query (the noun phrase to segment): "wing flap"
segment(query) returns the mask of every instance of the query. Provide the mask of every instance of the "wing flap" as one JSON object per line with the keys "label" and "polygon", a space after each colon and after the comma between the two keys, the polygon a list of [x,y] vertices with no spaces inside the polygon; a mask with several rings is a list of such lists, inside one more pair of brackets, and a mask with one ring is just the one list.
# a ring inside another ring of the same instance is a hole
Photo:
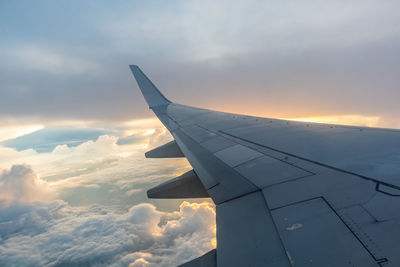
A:
{"label": "wing flap", "polygon": [[145,157],[148,158],[176,158],[185,157],[184,155],[177,144],[175,140],[172,141],[167,143],[151,150],[145,153]]}
{"label": "wing flap", "polygon": [[323,198],[317,198],[286,206],[272,211],[272,215],[276,224],[286,250],[291,260],[293,266],[379,266],[379,265],[353,233],[346,226],[324,200]]}
{"label": "wing flap", "polygon": [[255,192],[216,206],[217,216],[217,266],[281,266],[283,267],[291,265],[274,224],[274,222],[263,197],[260,192]]}
{"label": "wing flap", "polygon": [[147,191],[147,196],[150,198],[161,198],[165,199],[172,198],[208,198],[209,196],[206,190],[197,176],[195,172],[192,170],[178,177],[161,184]]}
{"label": "wing flap", "polygon": [[217,266],[216,259],[216,249],[214,249],[199,257],[183,264],[181,265],[178,266],[180,267],[215,267]]}

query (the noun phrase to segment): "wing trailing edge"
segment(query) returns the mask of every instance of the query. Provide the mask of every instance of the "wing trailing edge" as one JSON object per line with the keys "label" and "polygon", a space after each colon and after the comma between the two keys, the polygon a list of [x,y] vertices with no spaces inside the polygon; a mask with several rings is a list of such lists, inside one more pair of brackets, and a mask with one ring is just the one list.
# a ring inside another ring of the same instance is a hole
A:
{"label": "wing trailing edge", "polygon": [[175,140],[172,141],[165,144],[155,148],[145,153],[145,157],[148,158],[176,158],[185,157],[184,155],[177,144]]}
{"label": "wing trailing edge", "polygon": [[217,255],[216,249],[214,249],[201,256],[183,264],[178,266],[179,267],[216,267],[217,265],[216,259]]}
{"label": "wing trailing edge", "polygon": [[172,179],[146,191],[149,198],[175,199],[178,198],[208,198],[209,196],[206,190],[194,171],[192,170],[176,178]]}

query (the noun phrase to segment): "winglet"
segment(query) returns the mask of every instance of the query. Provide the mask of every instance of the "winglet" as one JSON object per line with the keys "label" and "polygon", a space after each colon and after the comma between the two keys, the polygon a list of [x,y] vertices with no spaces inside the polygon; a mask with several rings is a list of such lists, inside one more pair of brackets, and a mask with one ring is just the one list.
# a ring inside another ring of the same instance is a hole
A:
{"label": "winglet", "polygon": [[142,71],[138,66],[134,65],[130,65],[130,68],[144,97],[150,108],[158,106],[166,105],[171,103],[158,89]]}

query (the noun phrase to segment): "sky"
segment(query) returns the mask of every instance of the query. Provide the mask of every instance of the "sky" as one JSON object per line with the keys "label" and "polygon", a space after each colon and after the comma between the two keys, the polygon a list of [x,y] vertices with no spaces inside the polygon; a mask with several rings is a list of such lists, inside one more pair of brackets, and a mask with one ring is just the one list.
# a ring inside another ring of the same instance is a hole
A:
{"label": "sky", "polygon": [[138,64],[166,96],[174,102],[223,111],[267,117],[379,127],[400,128],[398,103],[400,78],[400,22],[398,1],[242,1],[118,1],[96,1],[56,0],[22,1],[0,0],[0,265],[69,266],[80,265],[113,266],[169,266],[179,264],[199,256],[215,247],[215,209],[210,199],[170,200],[148,200],[145,191],[153,186],[191,169],[186,159],[144,159],[143,152],[171,140],[171,136],[148,109],[129,69],[128,64]]}

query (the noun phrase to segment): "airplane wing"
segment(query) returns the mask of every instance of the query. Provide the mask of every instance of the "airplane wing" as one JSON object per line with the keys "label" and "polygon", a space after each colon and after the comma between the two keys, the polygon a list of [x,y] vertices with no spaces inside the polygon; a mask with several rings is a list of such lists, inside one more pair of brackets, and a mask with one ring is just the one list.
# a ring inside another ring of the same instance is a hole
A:
{"label": "airplane wing", "polygon": [[186,157],[194,170],[148,191],[149,197],[162,198],[211,197],[216,205],[217,249],[183,265],[188,266],[307,266],[400,266],[400,148],[400,131],[395,130],[298,122],[233,114],[192,107],[174,103],[165,98],[155,86],[136,65],[130,65],[132,72],[149,106],[174,137],[174,141],[146,153],[146,157]]}

